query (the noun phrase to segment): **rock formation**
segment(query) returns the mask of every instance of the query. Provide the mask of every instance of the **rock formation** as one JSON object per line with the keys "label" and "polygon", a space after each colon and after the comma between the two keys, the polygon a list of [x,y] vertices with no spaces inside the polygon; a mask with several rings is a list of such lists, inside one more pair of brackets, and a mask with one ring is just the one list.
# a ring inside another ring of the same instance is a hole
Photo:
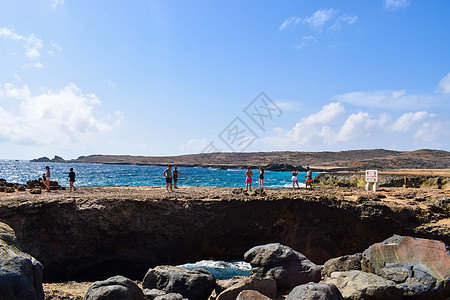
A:
{"label": "rock formation", "polygon": [[43,266],[33,257],[21,251],[17,242],[14,230],[4,223],[0,223],[0,299],[16,299],[39,300],[44,300],[44,295],[42,281]]}
{"label": "rock formation", "polygon": [[277,243],[267,244],[268,245],[257,246],[247,251],[244,255],[244,259],[252,265],[252,272],[255,277],[263,278],[267,278],[267,277],[275,279],[279,290],[290,290],[298,285],[310,282],[319,282],[321,277],[321,272],[319,267],[313,263],[302,254],[286,246]]}
{"label": "rock formation", "polygon": [[386,279],[394,282],[402,289],[405,296],[414,296],[426,298],[443,298],[443,295],[450,295],[450,251],[444,243],[439,241],[394,235],[394,236],[380,243],[377,243],[371,246],[363,252],[362,261],[362,270],[376,274]]}
{"label": "rock formation", "polygon": [[201,269],[189,270],[180,267],[166,266],[159,266],[153,269],[149,269],[144,278],[142,285],[144,289],[156,289],[161,290],[167,293],[177,293],[182,295],[182,296],[191,300],[205,300],[210,296],[215,286],[215,279],[213,275],[207,271]]}
{"label": "rock formation", "polygon": [[89,288],[83,300],[146,300],[143,292],[138,285],[129,279],[122,276],[115,276],[102,281],[98,281],[93,283]]}
{"label": "rock formation", "polygon": [[264,194],[234,194],[232,188],[182,187],[175,193],[165,193],[163,187],[81,187],[75,194],[62,191],[33,195],[26,192],[0,193],[0,220],[14,228],[22,249],[38,259],[46,268],[44,275],[46,282],[71,280],[94,281],[120,274],[132,279],[142,279],[149,267],[161,265],[176,265],[210,258],[219,259],[242,259],[242,254],[254,246],[277,242],[295,249],[316,264],[322,264],[331,258],[361,252],[372,244],[398,234],[437,239],[450,244],[448,220],[449,207],[448,192],[443,190],[385,188],[381,191],[371,193],[355,189],[319,188],[312,191],[284,189],[266,189]]}

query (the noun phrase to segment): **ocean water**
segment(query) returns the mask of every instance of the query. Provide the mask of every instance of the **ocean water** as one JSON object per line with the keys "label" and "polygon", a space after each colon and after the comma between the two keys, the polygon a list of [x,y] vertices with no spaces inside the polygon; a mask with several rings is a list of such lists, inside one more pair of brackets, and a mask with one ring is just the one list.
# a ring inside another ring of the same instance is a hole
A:
{"label": "ocean water", "polygon": [[214,275],[216,279],[229,279],[235,276],[249,276],[251,271],[251,266],[249,263],[242,261],[227,261],[208,260],[204,260],[194,263],[188,263],[179,266],[190,270],[195,269],[203,269],[208,271]]}
{"label": "ocean water", "polygon": [[[40,178],[45,172],[45,166],[49,166],[51,171],[52,181],[58,181],[61,186],[69,186],[68,177],[69,170],[72,166],[76,174],[76,186],[111,186],[115,185],[122,186],[126,185],[135,186],[147,185],[154,186],[165,186],[165,180],[162,173],[167,167],[153,166],[117,165],[87,164],[49,163],[33,163],[26,161],[0,160],[0,178],[4,178],[9,182],[15,182],[24,184],[29,180]],[[245,186],[245,170],[239,169],[221,170],[210,168],[179,167],[178,170],[184,174],[178,176],[178,186],[196,186],[241,187]],[[264,188],[287,187],[292,187],[291,173],[287,172],[265,171]],[[259,170],[253,169],[253,187],[258,187]],[[306,172],[300,172],[298,175],[299,185],[304,186]],[[312,173],[314,177],[318,173]]]}

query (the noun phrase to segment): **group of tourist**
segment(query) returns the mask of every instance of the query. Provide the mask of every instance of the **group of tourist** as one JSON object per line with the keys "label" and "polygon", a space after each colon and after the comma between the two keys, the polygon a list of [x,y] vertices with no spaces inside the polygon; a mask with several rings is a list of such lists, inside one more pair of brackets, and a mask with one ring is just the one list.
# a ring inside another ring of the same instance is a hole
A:
{"label": "group of tourist", "polygon": [[[245,171],[246,179],[246,191],[251,191],[252,179],[253,173],[250,166],[248,166],[246,173]],[[306,180],[305,186],[307,190],[309,186],[310,189],[312,189],[312,172],[311,170],[308,166],[306,169],[307,173],[305,177],[307,179]],[[298,172],[297,168],[294,167],[292,173],[292,178],[291,178],[293,186],[293,189],[295,189],[295,185],[297,185],[297,188],[300,188],[297,176],[299,172]],[[263,189],[264,173],[264,168],[260,166],[259,171],[259,188]]]}
{"label": "group of tourist", "polygon": [[[174,187],[175,189],[177,188],[178,174],[184,175],[184,174],[177,170],[177,166],[174,167],[173,172],[172,169],[172,165],[168,165],[168,168],[163,171],[163,174],[166,180],[166,192],[169,192],[169,188],[170,188],[170,192],[173,192],[173,189]],[[173,187],[172,189],[172,178],[173,180]]]}
{"label": "group of tourist", "polygon": [[[50,192],[51,188],[50,187],[50,182],[51,176],[50,167],[48,166],[46,166],[46,173],[43,174],[43,183],[46,188],[47,192]],[[69,182],[69,192],[75,191],[76,189],[74,185],[76,175],[73,169],[74,168],[70,168],[68,176]]]}
{"label": "group of tourist", "polygon": [[[163,171],[163,174],[166,180],[166,192],[173,192],[173,188],[177,189],[178,176],[179,174],[184,175],[184,174],[178,170],[176,165],[172,171],[172,165],[168,165],[168,168]],[[47,192],[51,192],[50,183],[51,175],[49,166],[46,166],[46,173],[43,174],[43,183],[46,188]],[[250,165],[245,173],[246,177],[246,190],[251,192],[252,182],[252,178],[253,174]],[[69,192],[75,191],[76,189],[74,185],[76,175],[72,167],[68,175],[69,183]],[[312,189],[312,171],[308,166],[306,169],[307,173],[305,177],[306,179],[306,189]],[[293,168],[291,181],[292,179],[293,189],[295,189],[295,185],[300,188],[297,177],[299,172],[298,172],[297,168]],[[259,188],[263,189],[264,180],[264,176],[265,172],[263,167],[259,167]]]}

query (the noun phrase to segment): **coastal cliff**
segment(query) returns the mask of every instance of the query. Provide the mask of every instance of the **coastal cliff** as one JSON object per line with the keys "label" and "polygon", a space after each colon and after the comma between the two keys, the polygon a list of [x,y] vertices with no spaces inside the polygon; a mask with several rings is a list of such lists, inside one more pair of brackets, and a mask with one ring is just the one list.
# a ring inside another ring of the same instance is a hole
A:
{"label": "coastal cliff", "polygon": [[14,228],[22,250],[37,258],[45,266],[44,281],[93,280],[120,273],[135,278],[141,277],[149,267],[165,264],[179,264],[208,258],[221,259],[241,259],[241,254],[253,246],[273,242],[280,242],[299,250],[316,263],[321,264],[330,258],[361,251],[376,242],[398,234],[438,239],[450,244],[448,213],[450,204],[449,191],[426,189],[385,188],[378,192],[366,192],[360,189],[344,188],[319,188],[311,190],[272,189],[248,193],[238,188],[184,187],[173,193],[167,193],[160,187],[82,187],[75,194],[63,191],[34,195],[24,192],[9,194],[0,194],[0,220]]}

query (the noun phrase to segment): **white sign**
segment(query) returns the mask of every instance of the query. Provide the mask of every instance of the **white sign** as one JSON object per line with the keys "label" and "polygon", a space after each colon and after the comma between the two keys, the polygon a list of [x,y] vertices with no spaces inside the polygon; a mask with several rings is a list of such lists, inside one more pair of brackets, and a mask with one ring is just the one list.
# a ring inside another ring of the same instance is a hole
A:
{"label": "white sign", "polygon": [[366,170],[365,173],[365,178],[366,182],[378,182],[378,171],[376,170]]}

